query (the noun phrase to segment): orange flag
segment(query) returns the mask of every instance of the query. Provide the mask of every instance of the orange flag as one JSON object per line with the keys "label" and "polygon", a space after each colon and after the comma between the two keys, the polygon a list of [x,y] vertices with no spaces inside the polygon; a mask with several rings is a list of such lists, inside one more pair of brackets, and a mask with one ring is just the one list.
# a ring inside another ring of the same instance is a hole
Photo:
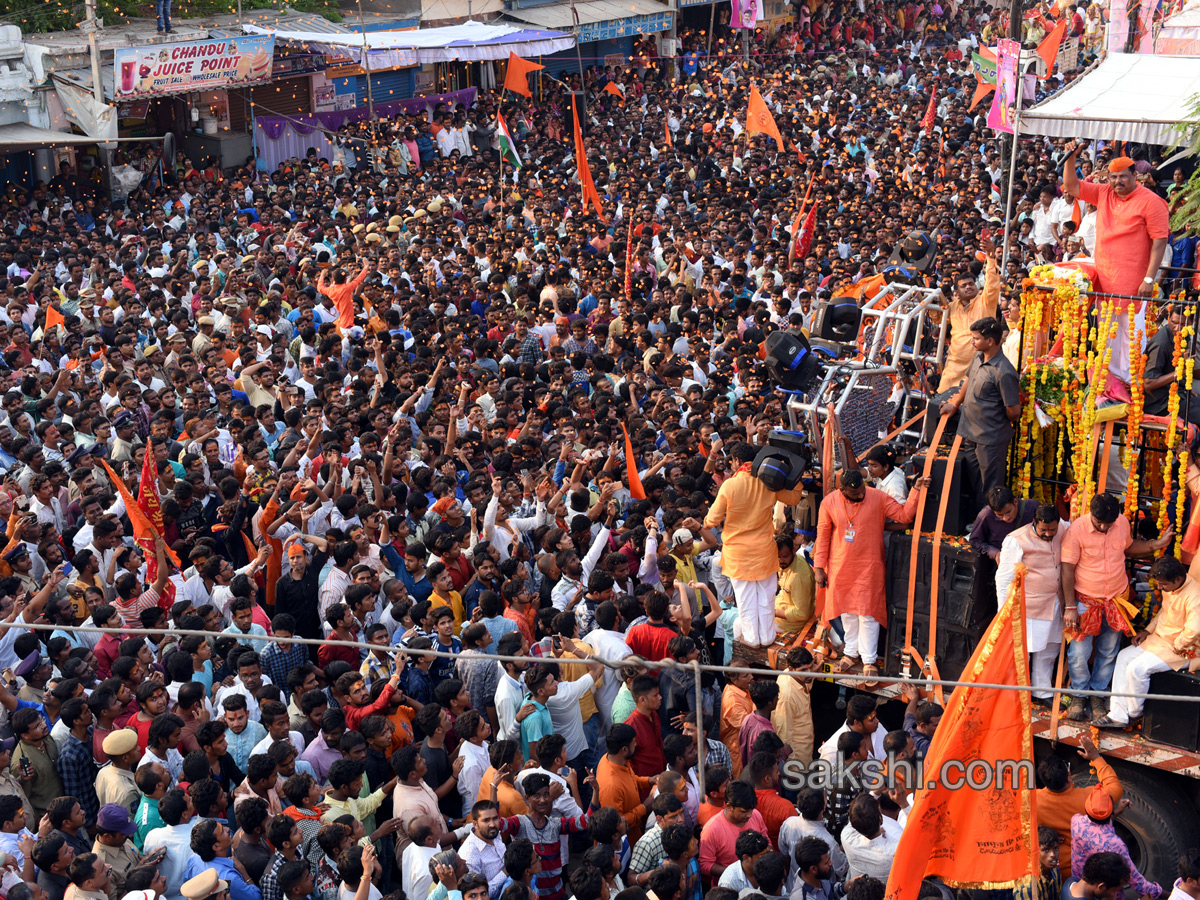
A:
{"label": "orange flag", "polygon": [[605,221],[600,199],[594,185],[591,175],[584,144],[574,95],[572,95],[572,108],[574,124],[574,141],[578,175],[581,183],[583,194],[583,207],[582,211],[586,213],[589,203],[593,204],[597,215],[601,221]]}
{"label": "orange flag", "polygon": [[58,309],[53,306],[48,306],[46,311],[44,332],[49,332],[52,327],[65,324],[65,320],[63,314]]}
{"label": "orange flag", "polygon": [[528,84],[528,74],[544,69],[543,65],[527,61],[510,51],[503,89],[514,91],[528,98],[532,98],[532,94]]}
{"label": "orange flag", "polygon": [[773,137],[777,145],[778,152],[785,150],[783,140],[772,115],[756,86],[752,86],[751,92],[748,104],[746,131],[751,135],[763,133]]}
{"label": "orange flag", "polygon": [[622,102],[625,98],[624,93],[616,82],[609,82],[605,87],[603,92],[612,94],[618,97]]}
{"label": "orange flag", "polygon": [[283,554],[282,541],[267,535],[267,529],[274,521],[278,515],[280,507],[278,499],[273,497],[267,503],[259,517],[258,526],[260,537],[273,550],[267,561],[265,579],[266,602],[269,610],[274,610],[276,586],[281,575]]}
{"label": "orange flag", "polygon": [[1037,53],[1046,64],[1046,73],[1044,77],[1048,77],[1052,74],[1058,53],[1067,28],[1067,21],[1065,17],[1057,23],[1053,29],[1042,41],[1037,48]]}
{"label": "orange flag", "polygon": [[978,81],[969,106],[969,110],[974,108],[983,98],[996,89],[995,84],[982,81]]}
{"label": "orange flag", "polygon": [[670,124],[664,123],[665,147],[669,148],[673,147],[673,140],[669,125]]}
{"label": "orange flag", "polygon": [[926,111],[920,123],[921,128],[927,132],[931,131],[936,121],[936,87],[931,92]]}
{"label": "orange flag", "polygon": [[633,499],[642,500],[647,498],[640,478],[634,457],[633,446],[624,423],[620,424],[624,435],[627,477],[630,494]]}
{"label": "orange flag", "polygon": [[[165,529],[158,489],[158,467],[152,451],[152,444],[148,442],[145,448],[142,471],[140,476],[137,503],[139,508],[151,524],[156,534],[165,534]],[[157,569],[154,557],[153,540],[146,548],[148,580],[153,581],[157,572],[150,574],[151,569]],[[182,568],[180,560],[176,553],[168,547],[167,556],[177,567]],[[173,598],[173,584],[170,589]]]}
{"label": "orange flag", "polygon": [[139,542],[147,540],[153,543],[155,536],[154,527],[137,503],[122,480],[105,460],[101,460],[101,464],[108,473],[111,480],[123,501],[132,526],[134,539]]}
{"label": "orange flag", "polygon": [[[1000,766],[1001,761],[1033,759],[1030,692],[978,687],[987,684],[1029,686],[1029,673],[1025,642],[1025,566],[1019,565],[1007,600],[989,625],[961,676],[962,682],[951,695],[924,761],[924,786],[916,795],[893,859],[884,900],[916,900],[923,878],[936,874],[950,887],[982,887],[1005,890],[1033,883],[1040,873],[1032,763],[1029,769]],[[983,774],[992,775],[985,788],[977,788]]]}

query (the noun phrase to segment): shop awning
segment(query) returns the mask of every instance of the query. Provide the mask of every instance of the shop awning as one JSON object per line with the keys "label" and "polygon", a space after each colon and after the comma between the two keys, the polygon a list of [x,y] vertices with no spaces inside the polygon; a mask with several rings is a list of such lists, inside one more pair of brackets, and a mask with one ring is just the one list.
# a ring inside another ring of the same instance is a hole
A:
{"label": "shop awning", "polygon": [[26,124],[10,124],[0,126],[0,152],[23,151],[46,147],[96,144],[96,138],[46,129]]}
{"label": "shop awning", "polygon": [[[614,0],[585,0],[573,4],[581,26],[601,22],[618,20],[643,15],[652,15],[670,10],[664,4],[653,0],[629,0],[625,3]],[[571,4],[553,3],[546,5],[511,9],[505,14],[517,20],[549,28],[571,29],[574,25]]]}
{"label": "shop awning", "polygon": [[[571,35],[556,31],[526,29],[512,24],[485,24],[473,22],[440,28],[368,32],[365,36],[366,48],[371,55],[385,53],[391,58],[409,58],[410,63],[392,62],[391,66],[456,61],[475,61],[507,59],[510,52],[527,57],[543,56],[572,48],[575,42]],[[273,34],[278,42],[309,47],[328,47],[346,51],[340,54],[360,57],[364,44],[364,34],[335,34],[267,28],[244,24],[243,29],[250,34]],[[378,68],[373,58],[371,69]]]}
{"label": "shop awning", "polygon": [[1106,58],[1060,92],[1021,114],[1020,129],[1022,133],[1058,137],[1079,137],[1102,140],[1120,140],[1159,145],[1169,145],[1178,135],[1176,125],[1198,121],[1193,108],[1194,97],[1200,93],[1200,57],[1129,54],[1109,54]]}

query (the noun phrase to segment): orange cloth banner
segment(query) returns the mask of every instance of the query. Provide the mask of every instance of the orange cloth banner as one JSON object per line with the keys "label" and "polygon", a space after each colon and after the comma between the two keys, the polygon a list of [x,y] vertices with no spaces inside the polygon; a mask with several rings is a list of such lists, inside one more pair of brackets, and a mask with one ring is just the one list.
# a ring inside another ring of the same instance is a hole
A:
{"label": "orange cloth banner", "polygon": [[[924,877],[937,875],[950,887],[1005,890],[1032,883],[1040,874],[1032,773],[1000,766],[1001,761],[1033,759],[1030,692],[982,688],[986,684],[1029,686],[1028,659],[1025,648],[1025,566],[1019,565],[1007,601],[990,624],[960,678],[964,681],[951,695],[925,758],[924,786],[918,791],[895,853],[884,900],[916,900]],[[986,788],[975,788],[983,775],[992,776]]]}
{"label": "orange cloth banner", "polygon": [[776,142],[778,151],[785,150],[782,137],[772,115],[763,98],[756,86],[752,86],[748,104],[746,129],[749,135],[760,134],[766,134],[772,137]]}

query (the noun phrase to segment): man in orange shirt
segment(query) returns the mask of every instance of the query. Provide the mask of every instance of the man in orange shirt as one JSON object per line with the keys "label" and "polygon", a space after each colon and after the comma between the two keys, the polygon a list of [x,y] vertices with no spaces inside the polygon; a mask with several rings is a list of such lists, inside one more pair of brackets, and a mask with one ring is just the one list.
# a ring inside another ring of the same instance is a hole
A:
{"label": "man in orange shirt", "polygon": [[653,778],[635,775],[629,761],[636,751],[636,735],[633,727],[622,722],[611,726],[607,732],[607,753],[599,761],[596,771],[600,805],[617,809],[626,821],[629,841],[632,846],[641,836],[647,810],[645,801],[650,791]]}
{"label": "man in orange shirt", "polygon": [[[1036,791],[1037,824],[1053,828],[1061,838],[1059,866],[1064,878],[1069,877],[1072,871],[1071,856],[1071,817],[1084,811],[1092,786],[1080,787],[1073,785],[1066,762],[1059,756],[1047,754],[1037,766],[1037,778],[1044,786]],[[1123,794],[1121,783],[1112,768],[1103,758],[1090,738],[1085,736],[1080,739],[1081,748],[1078,753],[1088,760],[1098,779],[1115,803],[1119,802]]]}
{"label": "man in orange shirt", "polygon": [[337,326],[343,329],[351,327],[354,323],[353,295],[369,273],[375,270],[376,263],[370,259],[353,278],[349,279],[344,269],[339,268],[333,271],[333,282],[327,281],[328,271],[322,273],[317,284],[319,291],[329,297],[338,313]]}
{"label": "man in orange shirt", "polygon": [[[1064,630],[1070,637],[1068,656],[1071,690],[1107,691],[1111,680],[1122,633],[1132,636],[1133,632],[1128,620],[1132,610],[1127,601],[1129,581],[1125,563],[1126,558],[1146,557],[1170,545],[1174,535],[1171,527],[1156,541],[1134,540],[1129,525],[1115,496],[1102,493],[1092,499],[1089,514],[1075,519],[1063,540],[1061,552],[1062,591],[1064,602]],[[1087,716],[1083,697],[1074,697],[1067,712],[1068,718],[1081,719]],[[1107,713],[1103,698],[1092,697],[1091,718],[1099,719]],[[1088,671],[1094,642],[1096,659]]]}
{"label": "man in orange shirt", "polygon": [[[754,710],[754,705],[747,690],[753,679],[752,675],[745,673],[729,673],[721,700],[720,738],[728,750],[731,758],[731,772],[734,778],[740,777],[743,765],[740,749],[739,737],[742,723]],[[747,668],[750,661],[735,655],[731,660],[731,666],[735,668]]]}
{"label": "man in orange shirt", "polygon": [[721,527],[721,569],[732,585],[738,609],[738,617],[734,625],[734,638],[755,649],[764,649],[772,645],[776,639],[775,596],[777,592],[779,559],[774,541],[773,510],[776,502],[790,504],[799,503],[804,494],[801,489],[772,492],[750,470],[757,451],[748,443],[741,442],[731,445],[728,456],[736,470],[734,475],[721,484],[717,497],[704,521],[705,530]]}
{"label": "man in orange shirt", "polygon": [[[1066,147],[1067,157],[1064,164],[1064,191],[1096,207],[1096,289],[1115,294],[1148,298],[1154,295],[1155,282],[1168,241],[1169,219],[1167,203],[1152,191],[1137,183],[1133,160],[1123,155],[1108,162],[1108,185],[1078,180],[1075,161],[1083,145],[1073,140]],[[1126,299],[1116,299],[1118,316],[1116,336],[1109,343],[1112,353],[1109,372],[1128,385],[1130,377],[1128,309],[1132,302]],[[1135,312],[1138,317],[1144,317],[1144,303],[1138,303]]]}

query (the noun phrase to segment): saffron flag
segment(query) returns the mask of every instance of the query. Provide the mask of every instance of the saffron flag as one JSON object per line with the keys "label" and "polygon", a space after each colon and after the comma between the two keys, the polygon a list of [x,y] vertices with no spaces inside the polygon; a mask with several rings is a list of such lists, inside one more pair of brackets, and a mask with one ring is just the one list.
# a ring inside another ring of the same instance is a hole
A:
{"label": "saffron flag", "polygon": [[101,464],[107,472],[120,497],[123,501],[132,526],[133,534],[136,542],[141,546],[148,546],[153,547],[155,535],[153,526],[135,500],[122,480],[111,467],[106,460],[101,460]]}
{"label": "saffron flag", "polygon": [[501,158],[502,162],[506,161],[515,169],[523,168],[523,164],[505,121],[498,112],[497,117]]}
{"label": "saffron flag", "polygon": [[538,64],[527,61],[510,51],[503,89],[511,90],[528,98],[532,98],[532,94],[528,84],[528,74],[544,69],[543,65]]}
{"label": "saffron flag", "polygon": [[634,225],[634,210],[631,208],[629,212],[629,224],[627,236],[625,256],[624,283],[625,294],[626,300],[632,303],[632,283],[633,247],[634,235],[633,231]]}
{"label": "saffron flag", "polygon": [[633,499],[642,500],[646,499],[645,493],[635,461],[632,443],[624,422],[621,425],[624,436],[627,476],[629,492]]}
{"label": "saffron flag", "polygon": [[1008,890],[1033,883],[1040,873],[1032,771],[1006,762],[1033,760],[1030,692],[980,687],[976,685],[1029,686],[1028,659],[1025,646],[1025,566],[1019,565],[1006,602],[986,630],[952,695],[925,758],[924,786],[917,792],[904,830],[893,857],[884,900],[916,900],[923,878],[936,874],[949,886]]}
{"label": "saffron flag", "polygon": [[45,320],[44,332],[48,332],[56,326],[65,325],[65,320],[63,314],[58,309],[53,306],[47,306]]}
{"label": "saffron flag", "polygon": [[1064,16],[1039,44],[1036,51],[1046,65],[1046,73],[1042,78],[1048,78],[1053,72],[1058,53],[1067,28],[1067,21]]}
{"label": "saffron flag", "polygon": [[936,117],[936,88],[932,89],[926,111],[920,123],[921,128],[927,132],[931,131],[935,123]]}
{"label": "saffron flag", "polygon": [[973,109],[983,98],[996,88],[997,74],[997,60],[996,53],[988,48],[982,46],[979,52],[972,53],[972,69],[977,81],[974,93],[970,102],[969,109]]}
{"label": "saffron flag", "polygon": [[673,147],[673,138],[671,133],[669,124],[664,123],[665,142],[664,147],[669,148]]}
{"label": "saffron flag", "polygon": [[776,142],[778,151],[784,151],[784,143],[778,128],[766,103],[756,86],[752,86],[748,105],[746,131],[751,135],[763,133],[771,136]]}
{"label": "saffron flag", "polygon": [[574,95],[572,95],[572,108],[574,124],[574,140],[577,169],[583,193],[583,212],[586,212],[590,203],[594,206],[596,214],[603,223],[604,217],[601,202],[593,182],[584,144]]}
{"label": "saffron flag", "polygon": [[625,99],[625,95],[623,91],[616,82],[609,82],[605,87],[603,92],[609,93],[615,95],[622,101]]}

